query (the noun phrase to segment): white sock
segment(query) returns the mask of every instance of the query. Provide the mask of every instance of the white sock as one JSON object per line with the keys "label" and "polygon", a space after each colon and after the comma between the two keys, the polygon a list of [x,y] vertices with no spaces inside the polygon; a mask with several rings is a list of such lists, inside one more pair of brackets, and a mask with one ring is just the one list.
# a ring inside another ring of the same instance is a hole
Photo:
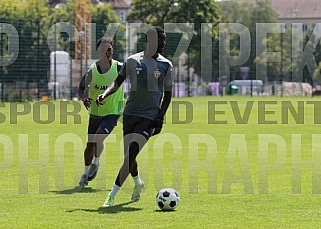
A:
{"label": "white sock", "polygon": [[142,185],[142,181],[140,177],[139,172],[138,175],[134,177],[133,178],[133,179],[135,183],[135,185]]}
{"label": "white sock", "polygon": [[85,166],[84,174],[87,174],[88,175],[89,170],[91,166],[90,164],[89,166]]}
{"label": "white sock", "polygon": [[113,198],[115,198],[117,194],[120,189],[120,187],[118,185],[114,184],[111,190],[111,192],[107,195]]}
{"label": "white sock", "polygon": [[96,164],[97,165],[100,161],[100,157],[98,157],[94,156],[92,162],[92,164]]}

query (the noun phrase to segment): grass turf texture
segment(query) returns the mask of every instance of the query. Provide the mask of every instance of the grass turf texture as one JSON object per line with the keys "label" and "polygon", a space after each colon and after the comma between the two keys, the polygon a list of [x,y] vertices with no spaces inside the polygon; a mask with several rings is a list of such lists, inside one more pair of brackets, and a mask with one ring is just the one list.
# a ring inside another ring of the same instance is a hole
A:
{"label": "grass turf texture", "polygon": [[[301,134],[301,150],[302,158],[312,165],[312,134],[320,134],[320,127],[316,124],[314,107],[308,101],[318,102],[318,98],[238,97],[200,97],[175,99],[168,112],[162,134],[151,138],[147,148],[137,157],[142,178],[146,184],[146,188],[142,195],[141,202],[129,203],[133,183],[130,177],[117,196],[114,208],[101,208],[102,204],[113,183],[122,161],[121,132],[122,125],[120,121],[105,146],[106,151],[102,156],[102,164],[95,180],[89,183],[88,187],[82,190],[75,188],[83,171],[83,151],[85,146],[88,115],[83,106],[79,114],[81,118],[80,124],[75,124],[73,117],[68,117],[67,124],[61,124],[61,102],[52,102],[55,108],[55,117],[54,122],[47,124],[36,124],[34,114],[38,112],[32,102],[30,114],[18,116],[16,124],[11,124],[14,108],[10,109],[10,104],[0,107],[2,116],[0,154],[0,226],[6,228],[67,228],[90,227],[145,228],[211,228],[215,227],[264,228],[315,228],[321,226],[321,199],[318,193],[313,194],[312,185],[316,186],[315,193],[321,180],[320,173],[316,173],[316,179],[312,181],[312,169],[301,169],[301,180],[296,176],[292,177],[293,161],[293,150],[299,149],[298,140],[291,140],[294,134]],[[175,212],[159,212],[154,199],[158,190],[167,186],[177,189],[181,197],[180,205]],[[280,162],[278,169],[268,172],[268,184],[263,182],[265,166],[262,161],[262,153],[259,149],[259,134],[275,136],[280,144],[284,144],[285,153],[279,152],[275,144],[269,144],[268,155],[268,163],[272,165]],[[304,124],[297,124],[290,114],[287,123],[282,122],[282,102],[290,101],[298,111],[298,102],[303,104],[304,113],[303,118]],[[253,101],[253,106],[246,124],[236,123],[235,119],[240,120],[230,102],[236,101],[242,116],[248,101]],[[267,105],[265,110],[275,112],[270,114],[265,114],[265,121],[276,121],[276,124],[260,124],[263,101],[273,103]],[[47,107],[41,105],[41,120],[47,120]],[[215,109],[226,114],[213,114],[213,101],[221,101]],[[298,194],[293,194],[292,186],[301,187]],[[40,166],[33,168],[29,161],[37,161]],[[213,124],[215,115],[215,121],[226,121],[226,124]],[[233,158],[233,149],[236,144],[239,148]],[[39,147],[39,138],[40,134],[45,134],[40,140],[44,145]],[[28,137],[28,142],[19,141],[19,135],[21,139]],[[319,150],[320,140],[314,143]],[[29,162],[24,158],[27,149]],[[68,110],[74,110],[70,102]],[[210,141],[211,146],[201,141]],[[39,161],[47,156],[47,161]],[[208,177],[208,168],[212,177]],[[18,111],[23,108],[18,104]],[[189,108],[186,113],[186,103]],[[48,144],[43,140],[48,138]],[[264,188],[269,192],[264,194]],[[6,121],[2,122],[5,115]],[[283,161],[281,154],[285,156]]]}

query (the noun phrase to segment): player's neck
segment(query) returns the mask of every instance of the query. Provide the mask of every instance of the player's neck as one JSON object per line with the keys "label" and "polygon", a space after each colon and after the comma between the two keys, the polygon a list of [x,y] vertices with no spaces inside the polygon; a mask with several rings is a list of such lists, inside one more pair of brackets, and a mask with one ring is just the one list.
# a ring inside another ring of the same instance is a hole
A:
{"label": "player's neck", "polygon": [[98,66],[96,66],[100,69],[100,73],[103,74],[105,73],[110,69],[111,65],[111,60],[103,59],[101,59],[97,62]]}
{"label": "player's neck", "polygon": [[145,55],[151,58],[156,59],[159,55],[159,53],[155,52],[157,53],[153,52],[150,52],[147,48],[144,52]]}
{"label": "player's neck", "polygon": [[159,53],[155,53],[152,57],[153,59],[157,59],[159,55]]}

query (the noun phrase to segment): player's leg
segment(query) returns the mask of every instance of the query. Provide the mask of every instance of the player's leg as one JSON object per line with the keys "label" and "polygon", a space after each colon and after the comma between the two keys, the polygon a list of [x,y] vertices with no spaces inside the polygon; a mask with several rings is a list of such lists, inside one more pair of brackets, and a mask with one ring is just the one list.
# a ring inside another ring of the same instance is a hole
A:
{"label": "player's leg", "polygon": [[104,207],[108,207],[113,206],[114,200],[118,192],[123,184],[130,173],[130,171],[135,160],[137,155],[138,155],[140,146],[137,142],[132,142],[134,143],[131,143],[125,156],[123,164],[119,172],[115,181],[115,183],[112,187],[111,191],[108,195],[106,200],[103,205]]}
{"label": "player's leg", "polygon": [[144,187],[144,183],[140,180],[139,174],[137,170],[137,163],[136,158],[140,151],[146,143],[149,138],[151,134],[152,121],[150,120],[139,117],[125,117],[124,115],[124,120],[123,124],[124,128],[124,146],[126,151],[123,164],[119,172],[114,185],[105,202],[103,206],[112,206],[114,198],[122,185],[125,181],[128,175],[131,173],[137,176],[133,176],[135,184],[132,197],[132,201],[138,201],[140,198],[140,193]]}
{"label": "player's leg", "polygon": [[88,129],[88,136],[86,148],[84,152],[84,162],[85,166],[84,171],[80,180],[79,185],[83,187],[88,185],[88,176],[91,165],[91,164],[93,157],[94,154],[96,150],[96,145],[94,142],[94,136],[100,124],[99,119],[96,119],[91,117],[89,118]]}
{"label": "player's leg", "polygon": [[[133,138],[133,142],[130,143],[127,151],[125,155],[123,164],[116,179],[115,184],[121,187],[130,173],[136,160],[137,155],[138,155],[140,150],[144,145],[146,143],[146,139],[139,139],[138,141],[136,137],[135,141]],[[134,133],[133,133],[133,135],[138,135]]]}
{"label": "player's leg", "polygon": [[[137,132],[137,123],[139,123],[141,118],[137,117],[129,116],[124,116],[124,126],[123,130],[124,142],[124,157],[126,154],[127,151],[128,153],[129,144],[134,141],[131,134]],[[142,183],[138,170],[138,165],[136,159],[132,162],[130,173],[134,181],[135,185],[141,185]],[[126,140],[125,138],[126,135]]]}
{"label": "player's leg", "polygon": [[104,147],[104,143],[103,143],[106,137],[112,132],[114,128],[117,124],[119,117],[118,115],[108,115],[103,118],[100,123],[99,127],[96,132],[94,139],[94,141],[96,144],[96,150],[92,160],[91,166],[88,175],[88,179],[89,181],[93,180],[96,176],[99,168],[100,162],[100,156],[103,151]]}
{"label": "player's leg", "polygon": [[[139,135],[141,139],[138,142],[141,144],[136,144],[137,149],[133,148],[135,156],[135,152],[137,152],[136,156],[139,155],[138,154],[141,150],[144,144],[148,141],[151,136],[153,124],[154,123],[150,120],[145,118],[141,118],[141,119],[137,124],[134,129],[135,133],[139,134]],[[132,164],[131,170],[131,174],[133,178],[135,185],[132,194],[131,201],[136,202],[140,200],[140,195],[144,187],[144,183],[141,179],[138,171],[138,167],[136,157],[135,158]]]}
{"label": "player's leg", "polygon": [[[125,156],[127,151],[128,151],[130,141],[131,142],[132,142],[132,138],[131,140],[130,136],[133,136],[129,134],[133,133],[136,123],[132,122],[134,121],[132,117],[133,116],[124,116],[123,123],[123,127],[124,149],[123,148],[124,156]],[[132,169],[130,172],[132,177],[136,177],[138,174],[138,165],[136,160],[133,162]],[[126,135],[126,139],[125,141],[125,137]]]}
{"label": "player's leg", "polygon": [[[132,132],[134,129],[136,123],[134,117],[125,115],[123,117],[123,131],[124,139],[123,137],[124,143],[124,163],[126,162],[125,157],[129,147],[128,142],[129,141],[125,141],[125,139],[129,139],[129,133],[133,133]],[[117,183],[117,185],[115,182],[111,189],[111,191],[108,195],[105,202],[104,201],[103,207],[106,207],[113,206],[114,199],[116,196],[119,190],[121,185],[119,181],[120,171],[116,179]],[[121,169],[119,170],[122,170],[122,166]],[[124,137],[127,136],[126,138]]]}
{"label": "player's leg", "polygon": [[[100,157],[101,153],[103,150],[103,142],[104,140],[107,136],[103,130],[99,128],[98,129],[94,136],[93,140],[95,143],[95,149],[94,153],[91,158],[90,163],[90,168],[88,172],[88,181],[91,181],[96,177],[100,163]],[[99,150],[99,154],[98,152]]]}
{"label": "player's leg", "polygon": [[[140,121],[140,118],[138,117],[128,116],[124,116],[123,123],[123,128],[124,146],[124,155],[125,157],[127,150],[128,152],[129,144],[134,140],[129,136],[133,136],[130,134],[135,133],[135,129],[138,121]],[[138,175],[139,177],[138,169],[138,165],[136,159],[135,159],[132,165],[132,169],[131,169],[130,173],[134,180],[135,182],[135,179]],[[125,138],[126,135],[126,140]]]}

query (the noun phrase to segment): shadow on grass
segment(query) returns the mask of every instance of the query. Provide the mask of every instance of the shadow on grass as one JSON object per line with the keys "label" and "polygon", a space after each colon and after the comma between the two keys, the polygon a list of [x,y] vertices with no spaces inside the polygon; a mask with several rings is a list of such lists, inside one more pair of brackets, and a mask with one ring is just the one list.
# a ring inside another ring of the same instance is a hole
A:
{"label": "shadow on grass", "polygon": [[175,210],[162,210],[158,209],[160,210],[154,210],[154,212],[158,212],[167,213],[175,212]]}
{"label": "shadow on grass", "polygon": [[93,189],[92,187],[85,187],[75,186],[74,188],[60,191],[50,191],[53,193],[57,194],[68,195],[76,193],[92,193],[101,192],[102,190]]}
{"label": "shadow on grass", "polygon": [[126,202],[126,203],[115,205],[112,207],[100,207],[97,209],[80,209],[66,210],[67,213],[70,213],[78,211],[89,212],[103,214],[113,214],[121,212],[130,212],[139,211],[143,209],[141,208],[130,207],[126,206],[134,202]]}

